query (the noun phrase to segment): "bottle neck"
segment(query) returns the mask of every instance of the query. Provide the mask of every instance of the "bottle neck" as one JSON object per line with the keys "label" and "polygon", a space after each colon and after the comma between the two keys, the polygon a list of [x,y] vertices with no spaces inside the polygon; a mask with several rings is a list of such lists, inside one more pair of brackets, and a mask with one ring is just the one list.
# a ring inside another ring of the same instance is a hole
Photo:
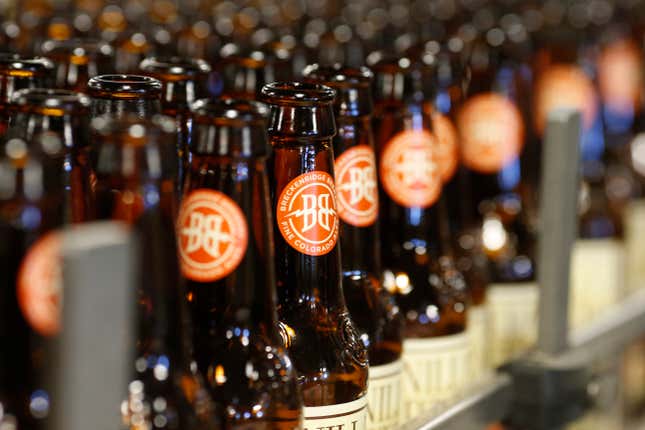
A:
{"label": "bottle neck", "polygon": [[[348,204],[352,204],[353,192],[362,196],[360,204],[367,203],[378,207],[378,186],[376,182],[369,184],[370,178],[376,179],[376,166],[360,162],[353,167],[345,168],[337,163],[345,160],[341,157],[354,147],[367,147],[370,151],[374,151],[374,141],[370,116],[337,116],[337,125],[338,131],[333,140],[336,165],[344,170],[336,169],[336,182],[339,199],[345,199]],[[341,220],[340,228],[341,244],[342,267],[345,274],[349,272],[363,272],[378,277],[380,276],[380,240],[378,224],[376,217],[366,225],[357,225]],[[352,177],[351,169],[361,169],[360,178]],[[351,187],[339,184],[351,181]],[[342,190],[347,188],[347,192]]]}
{"label": "bottle neck", "polygon": [[179,366],[187,366],[190,355],[190,347],[186,317],[184,287],[179,271],[177,255],[177,246],[174,228],[174,221],[161,206],[145,211],[134,224],[135,229],[139,236],[140,256],[140,279],[138,285],[139,302],[138,321],[138,352],[140,357],[150,354],[168,356],[171,363],[179,363]]}
{"label": "bottle neck", "polygon": [[[340,249],[336,228],[338,222],[334,192],[329,193],[329,183],[333,188],[333,160],[332,139],[285,141],[274,138],[272,142],[273,150],[269,164],[273,205],[276,209],[275,236],[277,285],[281,308],[301,308],[306,303],[305,309],[312,310],[320,306],[329,310],[344,311],[346,307],[341,286],[341,272]],[[290,117],[294,124],[301,124],[312,119],[300,121],[295,117]],[[313,184],[308,192],[303,189],[307,184]],[[293,226],[296,231],[289,230]]]}
{"label": "bottle neck", "polygon": [[197,100],[199,91],[195,81],[191,79],[186,79],[182,80],[174,80],[162,81],[161,103],[164,113],[168,115],[175,116],[181,113],[189,110],[191,104]]}
{"label": "bottle neck", "polygon": [[[218,330],[225,331],[232,326],[261,330],[270,337],[277,338],[277,328],[275,270],[273,247],[273,233],[270,229],[271,223],[266,157],[248,158],[199,154],[195,152],[185,189],[187,197],[196,190],[215,190],[229,197],[242,212],[247,230],[247,246],[239,264],[231,273],[216,281],[207,283],[192,281],[189,287],[194,296],[191,301],[209,314],[214,308],[215,314],[207,317],[210,321],[208,325],[215,325]],[[187,240],[180,232],[180,241]]]}
{"label": "bottle neck", "polygon": [[62,142],[66,149],[79,149],[86,146],[89,141],[88,131],[89,127],[87,112],[82,114],[70,112],[60,116],[53,116],[36,113],[18,113],[14,115],[11,128],[24,136],[28,141],[39,135],[45,133],[54,133]]}
{"label": "bottle neck", "polygon": [[99,98],[93,98],[91,108],[92,117],[106,114],[117,117],[121,117],[130,114],[134,114],[141,118],[148,118],[153,115],[161,113],[161,101],[155,98],[135,98],[121,99]]}

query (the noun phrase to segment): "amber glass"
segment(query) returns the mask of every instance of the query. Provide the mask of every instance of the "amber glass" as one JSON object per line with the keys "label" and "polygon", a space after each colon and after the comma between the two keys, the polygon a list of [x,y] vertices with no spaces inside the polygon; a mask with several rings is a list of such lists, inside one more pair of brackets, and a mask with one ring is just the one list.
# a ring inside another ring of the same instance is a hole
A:
{"label": "amber glass", "polygon": [[[3,413],[0,423],[19,428],[42,429],[47,428],[46,423],[51,401],[48,391],[46,378],[50,369],[49,362],[52,340],[57,330],[57,314],[47,313],[53,309],[45,306],[46,312],[36,315],[28,313],[28,309],[33,306],[43,310],[43,303],[33,296],[23,294],[35,290],[42,294],[43,279],[33,273],[23,273],[21,269],[27,255],[40,256],[42,261],[43,252],[33,251],[49,233],[63,224],[62,199],[64,186],[60,168],[63,148],[59,140],[52,139],[29,142],[19,138],[3,140],[0,149],[0,175],[3,179],[0,185],[0,403]],[[47,301],[56,299],[48,296]]]}
{"label": "amber glass", "polygon": [[161,112],[161,101],[162,82],[152,77],[136,75],[100,75],[89,80],[88,87],[88,93],[92,99],[91,108],[91,113],[93,117],[106,114],[118,117],[128,114],[135,114],[141,118],[146,118]]}
{"label": "amber glass", "polygon": [[17,90],[27,88],[48,87],[50,83],[50,78],[54,68],[53,64],[50,60],[42,58],[25,58],[12,54],[0,54],[0,135],[4,134],[9,123],[9,119],[11,115],[9,104],[13,95]]}
{"label": "amber glass", "polygon": [[[444,234],[446,227],[445,211],[439,211],[437,203],[438,196],[424,204],[397,202],[393,193],[385,191],[382,166],[379,197],[385,286],[393,292],[405,318],[405,336],[416,338],[432,337],[459,333],[465,330],[466,320],[464,288],[463,278],[457,270]],[[407,57],[393,61],[380,53],[372,53],[369,59],[375,74],[375,95],[374,128],[377,141],[377,157],[381,163],[386,150],[405,133],[432,133],[432,122],[425,109],[421,69]],[[404,162],[401,168],[415,167],[416,171],[403,172],[402,175],[422,175],[423,182],[427,184],[442,180],[434,172],[438,168],[435,157],[433,161],[424,161],[431,166],[417,165],[411,161]],[[432,152],[436,152],[436,140],[431,140]]]}
{"label": "amber glass", "polygon": [[[204,279],[187,264],[183,273],[188,280],[188,296],[195,325],[195,343],[198,366],[205,376],[215,399],[226,411],[222,419],[228,429],[297,429],[301,426],[302,406],[295,370],[288,357],[278,331],[272,221],[268,191],[267,165],[268,145],[266,134],[266,107],[258,103],[228,99],[223,101],[200,100],[192,106],[195,122],[195,143],[191,165],[184,189],[184,205],[206,190],[223,194],[242,212],[239,220],[247,231],[247,244],[229,243],[225,249],[238,246],[243,254],[237,266]],[[195,234],[188,214],[178,220],[180,246],[184,249]],[[215,237],[221,232],[212,228],[208,237]],[[248,373],[249,365],[258,371],[253,374]],[[229,226],[237,220],[228,219]],[[200,236],[206,240],[206,233]]]}
{"label": "amber glass", "polygon": [[95,76],[110,73],[114,67],[114,50],[108,43],[91,39],[69,39],[65,40],[46,40],[41,47],[42,54],[53,61],[56,66],[55,76],[57,88],[63,88],[81,92],[87,91],[88,80]]}
{"label": "amber glass", "polygon": [[[337,242],[327,253],[315,256],[300,252],[287,242],[281,233],[276,219],[274,230],[276,254],[276,274],[279,303],[278,314],[284,328],[289,354],[298,372],[298,380],[302,390],[305,406],[323,406],[349,402],[365,396],[367,387],[367,354],[348,312],[342,289],[340,247]],[[334,177],[333,140],[336,130],[333,113],[334,89],[321,85],[289,82],[268,84],[262,90],[262,100],[271,106],[268,126],[269,138],[273,149],[269,163],[270,191],[275,214],[280,196],[291,181],[307,172],[319,172]]]}
{"label": "amber glass", "polygon": [[[493,169],[479,170],[466,163],[462,179],[467,185],[470,217],[482,226],[482,237],[484,250],[489,260],[491,282],[520,282],[535,280],[535,206],[533,202],[536,196],[527,171],[528,158],[522,158],[527,137],[531,131],[529,120],[530,112],[526,104],[527,92],[527,70],[522,62],[510,54],[505,43],[504,34],[500,29],[494,28],[487,33],[481,34],[473,44],[468,65],[472,74],[465,106],[476,97],[494,97],[496,105],[489,109],[489,114],[509,118],[511,109],[514,115],[502,129],[494,129],[495,137],[482,139],[481,145],[488,145],[478,149],[480,160],[487,160],[491,153],[505,158],[504,162]],[[483,123],[484,119],[478,111],[476,117],[464,117],[463,121],[457,121],[461,136],[460,147],[463,158],[467,150],[463,134],[469,134],[469,122]],[[501,150],[502,145],[513,146],[507,153]],[[505,141],[501,140],[495,136],[505,136]],[[503,109],[498,106],[504,102]],[[517,144],[506,144],[511,141]]]}
{"label": "amber glass", "polygon": [[102,203],[101,216],[130,223],[138,235],[140,279],[137,284],[138,305],[137,310],[137,356],[134,365],[136,371],[129,386],[128,400],[122,405],[122,417],[130,429],[142,428],[209,429],[217,428],[214,408],[201,377],[192,366],[192,347],[185,298],[185,286],[180,275],[174,224],[175,220],[174,179],[177,165],[169,161],[168,155],[174,153],[174,121],[167,117],[157,116],[145,121],[131,115],[118,118],[104,116],[96,118],[92,122],[97,154],[97,181]]}
{"label": "amber glass", "polygon": [[189,161],[189,150],[191,146],[191,140],[192,118],[190,114],[190,105],[200,98],[207,96],[207,82],[211,69],[209,64],[199,59],[189,59],[178,57],[163,58],[159,57],[151,57],[141,61],[140,68],[143,73],[159,80],[162,84],[161,110],[164,114],[175,118],[177,122],[177,154],[182,163],[178,182],[181,187]]}
{"label": "amber glass", "polygon": [[65,180],[64,203],[64,218],[66,222],[80,222],[92,220],[95,216],[94,199],[94,173],[90,165],[89,144],[89,119],[90,99],[86,95],[67,90],[37,89],[24,89],[15,93],[12,102],[14,114],[11,127],[7,130],[7,135],[13,137],[21,137],[29,141],[40,139],[58,139],[65,148],[64,162],[60,163],[61,177]]}
{"label": "amber glass", "polygon": [[[376,215],[371,219],[351,219],[352,223],[341,219],[340,230],[343,289],[350,313],[359,330],[368,352],[371,367],[390,363],[399,359],[402,351],[402,319],[392,295],[382,287],[381,280],[379,228]],[[367,149],[372,155],[374,151],[374,140],[371,122],[373,107],[370,87],[373,77],[368,68],[345,68],[339,65],[328,67],[313,65],[304,69],[305,79],[324,84],[337,90],[334,109],[336,123],[338,131],[333,141],[336,160],[352,148]],[[364,194],[363,199],[371,199],[376,213],[378,212],[378,187],[374,165],[362,168],[365,176],[347,183],[340,183],[340,178],[336,177],[337,193],[345,193],[349,190],[351,205],[352,193],[359,195]],[[368,177],[365,169],[372,170],[372,178]]]}
{"label": "amber glass", "polygon": [[220,61],[216,69],[220,73],[222,81],[222,96],[232,98],[253,100],[257,99],[261,89],[266,84],[274,81],[273,70],[268,58],[264,52],[257,50],[247,50],[233,43],[230,43],[223,46],[220,52]]}
{"label": "amber glass", "polygon": [[[470,196],[471,192],[467,169],[460,163],[458,151],[459,139],[455,124],[457,110],[464,101],[470,78],[470,73],[463,60],[466,42],[455,35],[443,44],[432,40],[408,50],[422,66],[424,109],[435,127],[443,121],[444,136],[454,132],[455,142],[455,166],[450,176],[443,178],[443,188],[438,208],[445,220],[442,240],[451,245],[450,251],[458,270],[462,273],[467,285],[471,303],[475,305],[483,304],[485,297],[485,290],[489,279],[488,262],[481,243],[481,222],[471,214],[473,202],[463,196]],[[437,129],[437,138],[442,139]]]}

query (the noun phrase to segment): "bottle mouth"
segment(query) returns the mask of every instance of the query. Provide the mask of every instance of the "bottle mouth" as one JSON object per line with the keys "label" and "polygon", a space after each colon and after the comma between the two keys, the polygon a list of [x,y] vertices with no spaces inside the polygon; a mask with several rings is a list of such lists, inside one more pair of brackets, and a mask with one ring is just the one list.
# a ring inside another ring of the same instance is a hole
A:
{"label": "bottle mouth", "polygon": [[328,86],[335,88],[360,87],[369,87],[373,79],[373,73],[366,67],[355,68],[347,67],[337,63],[332,66],[322,66],[318,64],[312,64],[305,67],[303,74],[306,79],[323,83]]}
{"label": "bottle mouth", "polygon": [[81,112],[89,110],[90,104],[90,98],[84,94],[69,90],[55,89],[34,88],[32,89],[23,89],[16,92],[12,97],[11,103],[21,111],[37,113],[50,116],[62,116],[67,113]]}
{"label": "bottle mouth", "polygon": [[245,50],[238,45],[233,43],[227,43],[220,50],[220,57],[224,64],[237,64],[241,66],[253,69],[260,69],[266,67],[268,62],[267,54],[259,50]]}
{"label": "bottle mouth", "polygon": [[200,123],[222,124],[231,125],[237,124],[242,125],[265,125],[268,115],[268,109],[265,104],[255,101],[239,99],[222,99],[218,100],[208,99],[201,99],[192,104],[191,110],[196,121]]}
{"label": "bottle mouth", "polygon": [[54,68],[54,63],[49,59],[41,57],[25,58],[15,54],[8,54],[4,53],[0,55],[0,74],[8,76],[23,77],[39,76],[51,72]]}
{"label": "bottle mouth", "polygon": [[88,83],[88,89],[91,96],[99,98],[118,98],[122,99],[143,98],[159,98],[162,90],[162,84],[159,80],[149,76],[133,75],[124,75],[112,74],[110,75],[102,75],[91,78]]}
{"label": "bottle mouth", "polygon": [[387,74],[405,73],[412,69],[414,62],[409,58],[405,56],[397,58],[383,51],[374,51],[367,56],[366,63],[370,69],[376,73]]}
{"label": "bottle mouth", "polygon": [[93,39],[73,38],[75,39],[57,40],[48,40],[44,42],[41,47],[42,54],[49,57],[62,58],[71,58],[72,62],[76,59],[97,57],[101,56],[106,57],[114,57],[114,48],[108,43],[97,39]]}
{"label": "bottle mouth", "polygon": [[211,67],[207,62],[201,59],[194,59],[175,56],[169,57],[149,57],[143,60],[139,65],[139,69],[144,72],[159,77],[164,80],[178,80],[191,79],[200,74],[207,74],[211,72]]}
{"label": "bottle mouth", "polygon": [[313,106],[323,104],[332,104],[335,98],[336,91],[331,87],[317,83],[303,82],[276,82],[265,85],[262,89],[260,95],[261,100],[268,104],[290,106]]}

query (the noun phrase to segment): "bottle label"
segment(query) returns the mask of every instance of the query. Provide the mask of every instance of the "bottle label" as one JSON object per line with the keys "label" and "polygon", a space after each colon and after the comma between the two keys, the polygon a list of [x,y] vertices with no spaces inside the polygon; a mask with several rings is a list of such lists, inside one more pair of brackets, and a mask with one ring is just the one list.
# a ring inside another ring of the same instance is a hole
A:
{"label": "bottle label", "polygon": [[352,402],[326,406],[312,407],[304,407],[304,419],[303,430],[367,430],[367,396],[364,396]]}
{"label": "bottle label", "polygon": [[556,109],[563,108],[572,108],[582,112],[584,130],[590,128],[597,114],[597,103],[595,90],[591,80],[579,66],[565,64],[559,64],[550,66],[542,72],[536,83],[534,105],[536,131],[540,133],[544,132],[549,113]]}
{"label": "bottle label", "polygon": [[26,320],[35,331],[44,336],[51,336],[57,334],[61,327],[61,316],[62,276],[60,256],[61,248],[61,238],[58,232],[50,232],[35,242],[24,257],[17,276],[17,301]]}
{"label": "bottle label", "polygon": [[512,101],[502,95],[494,93],[477,94],[467,100],[459,112],[457,118],[457,127],[459,131],[461,140],[461,156],[463,164],[470,169],[481,173],[488,174],[496,173],[519,156],[523,145],[524,133],[524,125],[520,111]]}
{"label": "bottle label", "polygon": [[339,156],[335,161],[336,186],[338,202],[338,214],[343,221],[351,225],[362,227],[374,224],[377,218],[378,210],[378,198],[375,163],[375,157],[373,149],[367,145],[358,145],[348,149]]}
{"label": "bottle label", "polygon": [[534,345],[537,339],[539,291],[537,284],[532,282],[522,282],[519,283],[490,284],[487,290],[487,300],[486,304],[489,329],[490,356],[491,364],[496,367],[524,352]]}
{"label": "bottle label", "polygon": [[290,181],[282,191],[277,203],[276,218],[280,233],[288,244],[301,253],[313,256],[322,256],[334,249],[338,239],[338,231],[339,227],[334,180],[327,172],[319,171],[313,171],[302,174]]}
{"label": "bottle label", "polygon": [[626,115],[632,115],[640,110],[641,90],[643,83],[643,73],[641,69],[641,54],[635,43],[630,39],[621,39],[610,44],[602,50],[598,60],[598,80],[600,93],[605,104],[616,113]]}
{"label": "bottle label", "polygon": [[605,309],[612,304],[616,303],[623,292],[625,268],[625,250],[622,241],[614,239],[582,239],[575,242],[571,255],[570,300],[570,328],[577,328],[591,321]]}
{"label": "bottle label", "polygon": [[235,202],[226,195],[218,191],[206,189],[199,189],[192,192],[183,200],[178,217],[179,258],[182,271],[186,278],[200,282],[212,282],[226,277],[236,269],[242,260],[247,250],[248,230],[244,214]]}
{"label": "bottle label", "polygon": [[446,116],[438,112],[432,113],[432,123],[433,131],[437,139],[438,144],[436,153],[437,163],[439,167],[441,177],[443,182],[449,181],[455,173],[458,163],[458,141],[457,132],[450,119]]}
{"label": "bottle label", "polygon": [[631,293],[645,287],[645,247],[642,243],[642,240],[645,236],[645,199],[640,199],[629,202],[624,213],[625,242],[627,266],[627,274],[628,278],[627,287]]}
{"label": "bottle label", "polygon": [[470,340],[467,332],[457,334],[430,338],[412,338],[404,340],[403,351],[403,395],[402,416],[404,421],[408,421],[417,417],[423,413],[432,411],[438,407],[444,402],[452,400],[459,395],[471,380],[471,369]]}
{"label": "bottle label", "polygon": [[406,207],[430,207],[440,195],[442,182],[439,169],[436,162],[436,154],[437,142],[435,136],[427,130],[405,130],[395,135],[385,146],[381,154],[380,167],[381,182],[385,191],[394,202]]}
{"label": "bottle label", "polygon": [[389,364],[369,367],[368,404],[368,422],[367,426],[368,430],[388,430],[398,428],[400,421],[400,417],[402,373],[403,366],[402,359]]}

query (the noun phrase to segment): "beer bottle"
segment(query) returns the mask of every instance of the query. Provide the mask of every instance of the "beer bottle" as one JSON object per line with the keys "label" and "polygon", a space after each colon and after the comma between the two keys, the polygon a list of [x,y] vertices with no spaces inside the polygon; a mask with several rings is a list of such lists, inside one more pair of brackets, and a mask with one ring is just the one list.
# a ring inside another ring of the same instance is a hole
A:
{"label": "beer bottle", "polygon": [[17,90],[27,88],[47,87],[49,83],[49,76],[53,70],[54,66],[50,60],[42,58],[26,58],[13,54],[0,54],[0,135],[4,134],[9,124],[9,119],[11,115],[10,104],[12,96]]}
{"label": "beer bottle", "polygon": [[91,117],[107,114],[118,117],[130,113],[135,114],[142,119],[161,112],[161,101],[162,82],[152,77],[136,75],[100,75],[90,79],[88,83],[88,92],[92,100],[91,107]]}
{"label": "beer bottle", "polygon": [[0,405],[1,411],[0,426],[7,425],[11,428],[45,429],[51,405],[47,377],[50,371],[49,358],[53,340],[60,329],[59,311],[60,267],[58,261],[60,237],[55,230],[63,225],[62,201],[64,182],[61,175],[63,145],[55,135],[29,142],[17,137],[3,140],[0,146],[0,175],[3,179],[0,188]]}
{"label": "beer bottle", "polygon": [[137,286],[138,303],[137,314],[137,352],[133,379],[129,385],[128,400],[123,403],[121,410],[124,422],[131,429],[145,428],[206,429],[217,428],[212,404],[203,381],[192,364],[191,346],[184,288],[180,273],[175,232],[175,191],[176,165],[173,161],[175,124],[171,118],[158,116],[143,120],[131,114],[122,117],[100,116],[92,121],[97,153],[97,185],[102,205],[102,215],[131,224],[138,236],[140,277]]}
{"label": "beer bottle", "polygon": [[324,67],[313,65],[304,69],[305,79],[324,84],[336,90],[334,111],[338,132],[333,141],[334,146],[336,185],[340,231],[343,290],[351,316],[359,331],[369,355],[368,420],[368,429],[388,429],[398,427],[401,389],[402,318],[391,294],[383,288],[381,281],[380,252],[380,241],[377,221],[378,213],[378,188],[371,118],[373,107],[370,87],[373,77],[368,68],[355,69],[338,66]]}
{"label": "beer bottle", "polygon": [[216,401],[227,410],[223,420],[229,428],[300,429],[302,424],[302,404],[295,371],[281,341],[277,323],[272,221],[270,214],[266,162],[269,147],[266,136],[266,107],[257,102],[228,99],[220,101],[200,100],[192,106],[195,119],[195,143],[190,171],[185,184],[185,195],[177,222],[182,273],[188,281],[188,298],[195,324],[195,342],[198,367],[206,377]]}
{"label": "beer bottle", "polygon": [[63,144],[65,150],[64,161],[60,164],[61,176],[65,182],[63,197],[64,221],[77,223],[94,219],[94,193],[93,184],[94,174],[90,165],[89,142],[89,117],[90,99],[85,95],[71,91],[35,88],[20,90],[14,94],[12,102],[14,113],[12,124],[6,134],[11,137],[21,137],[28,141],[56,138]]}
{"label": "beer bottle", "polygon": [[468,72],[462,59],[465,42],[460,36],[453,36],[442,44],[433,40],[424,43],[421,52],[417,54],[424,71],[424,109],[431,119],[432,127],[438,143],[439,165],[443,183],[443,190],[438,202],[438,210],[444,223],[442,242],[449,245],[448,251],[458,271],[463,275],[468,291],[468,296],[471,306],[468,310],[468,328],[471,339],[472,370],[474,379],[485,370],[487,359],[486,336],[487,328],[486,313],[484,304],[488,277],[488,262],[484,253],[481,241],[481,226],[473,216],[470,206],[467,175],[459,161],[459,139],[454,123],[457,110],[464,100],[468,82]]}
{"label": "beer bottle", "polygon": [[304,429],[311,430],[323,427],[361,429],[366,429],[367,353],[347,309],[342,287],[340,251],[338,240],[339,221],[334,180],[334,167],[332,139],[336,132],[333,111],[334,89],[318,84],[289,82],[264,85],[261,100],[270,105],[268,132],[273,150],[269,162],[269,172],[271,196],[275,213],[274,232],[276,243],[276,274],[279,303],[278,312],[289,354],[298,372],[304,403]]}
{"label": "beer bottle", "polygon": [[[466,315],[463,278],[455,268],[449,245],[441,231],[447,227],[436,204],[440,196],[442,183],[436,138],[432,131],[432,122],[425,109],[420,66],[406,57],[396,60],[377,52],[369,55],[368,62],[376,74],[374,127],[376,135],[380,178],[380,219],[383,235],[383,258],[386,288],[394,292],[405,319],[405,339],[403,345],[403,416],[407,421],[460,391],[469,376],[469,339],[466,333]],[[439,380],[435,372],[441,372],[443,376]]]}
{"label": "beer bottle", "polygon": [[107,43],[99,40],[89,39],[69,39],[65,40],[46,40],[41,47],[42,55],[52,60],[56,66],[55,75],[56,87],[82,92],[86,92],[89,79],[95,76],[112,72],[114,68],[114,49]]}
{"label": "beer bottle", "polygon": [[173,57],[163,58],[149,57],[141,62],[140,67],[142,72],[159,80],[162,84],[162,94],[161,107],[163,114],[176,118],[178,139],[177,144],[177,155],[181,161],[178,182],[181,188],[189,160],[189,155],[192,121],[189,110],[191,104],[199,98],[207,95],[207,81],[211,69],[209,64],[199,59],[184,59],[180,57]]}
{"label": "beer bottle", "polygon": [[238,99],[256,100],[264,84],[274,81],[273,70],[265,53],[259,50],[246,50],[240,46],[229,42],[220,49],[220,66],[218,70],[221,75],[223,87],[221,96]]}
{"label": "beer bottle", "polygon": [[497,365],[532,345],[537,335],[537,308],[538,290],[535,284],[534,227],[525,196],[523,189],[526,185],[526,170],[522,156],[526,134],[527,112],[520,108],[518,100],[524,93],[518,90],[525,75],[522,65],[505,50],[506,33],[500,28],[492,27],[481,31],[472,43],[468,66],[472,73],[467,99],[457,112],[456,122],[459,133],[460,156],[464,169],[464,180],[469,191],[470,215],[481,227],[481,240],[489,263],[491,282],[487,291],[487,300],[492,364]]}

